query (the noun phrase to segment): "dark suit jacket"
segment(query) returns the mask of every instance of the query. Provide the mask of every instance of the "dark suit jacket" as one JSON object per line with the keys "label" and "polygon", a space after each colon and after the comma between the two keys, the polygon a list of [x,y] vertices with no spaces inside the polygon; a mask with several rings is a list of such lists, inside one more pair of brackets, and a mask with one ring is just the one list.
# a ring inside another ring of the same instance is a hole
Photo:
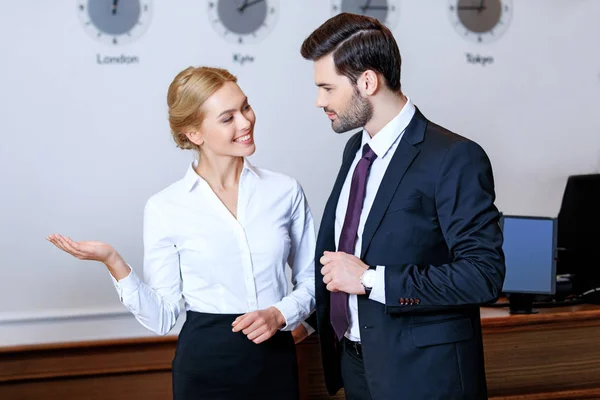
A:
{"label": "dark suit jacket", "polygon": [[[397,148],[380,186],[366,222],[362,239],[361,259],[370,266],[385,266],[386,303],[382,304],[362,295],[358,296],[360,330],[366,376],[374,400],[487,399],[479,305],[495,301],[501,292],[505,271],[498,211],[494,204],[495,196],[491,164],[483,149],[474,142],[430,122],[417,110]],[[329,321],[329,294],[322,280],[320,258],[324,251],[335,251],[334,234],[335,211],[342,186],[361,143],[361,132],[350,138],[345,148],[342,166],[325,209],[317,240],[316,273],[317,328],[320,340],[326,383],[329,393],[334,394],[342,387],[339,346]]]}

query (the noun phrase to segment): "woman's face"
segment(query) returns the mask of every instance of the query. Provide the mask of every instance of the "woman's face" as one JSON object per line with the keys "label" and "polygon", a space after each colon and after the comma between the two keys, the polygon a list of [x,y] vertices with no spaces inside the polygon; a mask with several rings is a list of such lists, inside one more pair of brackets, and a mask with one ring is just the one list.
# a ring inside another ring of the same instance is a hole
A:
{"label": "woman's face", "polygon": [[203,120],[197,132],[188,134],[189,139],[200,146],[201,151],[208,155],[217,156],[246,157],[253,154],[255,150],[254,137],[254,126],[256,118],[253,110],[249,104],[248,99],[236,83],[227,81],[222,87],[206,100],[201,109],[204,115]]}

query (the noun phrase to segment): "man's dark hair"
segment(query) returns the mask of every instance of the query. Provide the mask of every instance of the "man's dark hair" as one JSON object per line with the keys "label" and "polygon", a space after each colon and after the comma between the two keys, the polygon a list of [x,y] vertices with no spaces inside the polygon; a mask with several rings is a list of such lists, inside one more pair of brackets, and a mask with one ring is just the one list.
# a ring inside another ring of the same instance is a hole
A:
{"label": "man's dark hair", "polygon": [[383,76],[389,89],[395,92],[401,93],[400,73],[401,69],[401,58],[398,46],[390,30],[377,20],[373,18],[349,13],[341,13],[329,19],[313,32],[303,43],[301,47],[301,54],[306,59],[315,61],[332,53],[337,72],[348,77],[355,85],[360,74],[367,70],[372,70]]}

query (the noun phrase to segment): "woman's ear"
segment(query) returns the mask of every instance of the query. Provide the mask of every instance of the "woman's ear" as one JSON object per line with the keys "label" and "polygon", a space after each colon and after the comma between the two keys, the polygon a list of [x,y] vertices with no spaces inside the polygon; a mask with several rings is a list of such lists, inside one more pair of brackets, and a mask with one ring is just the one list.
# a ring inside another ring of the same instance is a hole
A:
{"label": "woman's ear", "polygon": [[200,146],[202,145],[204,141],[202,132],[196,128],[195,128],[185,131],[184,133],[190,142],[194,143],[195,145]]}

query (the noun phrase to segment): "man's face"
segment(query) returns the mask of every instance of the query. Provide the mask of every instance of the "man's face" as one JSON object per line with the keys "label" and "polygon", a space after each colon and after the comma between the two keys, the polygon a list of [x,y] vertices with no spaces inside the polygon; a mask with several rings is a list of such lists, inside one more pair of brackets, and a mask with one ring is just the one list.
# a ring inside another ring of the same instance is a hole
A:
{"label": "man's face", "polygon": [[356,86],[347,77],[336,72],[333,56],[330,54],[314,62],[314,75],[315,83],[318,87],[318,92],[316,106],[323,109],[332,122],[332,128],[335,132],[340,133],[362,127],[372,118],[373,112],[373,107],[369,99],[362,96]]}

